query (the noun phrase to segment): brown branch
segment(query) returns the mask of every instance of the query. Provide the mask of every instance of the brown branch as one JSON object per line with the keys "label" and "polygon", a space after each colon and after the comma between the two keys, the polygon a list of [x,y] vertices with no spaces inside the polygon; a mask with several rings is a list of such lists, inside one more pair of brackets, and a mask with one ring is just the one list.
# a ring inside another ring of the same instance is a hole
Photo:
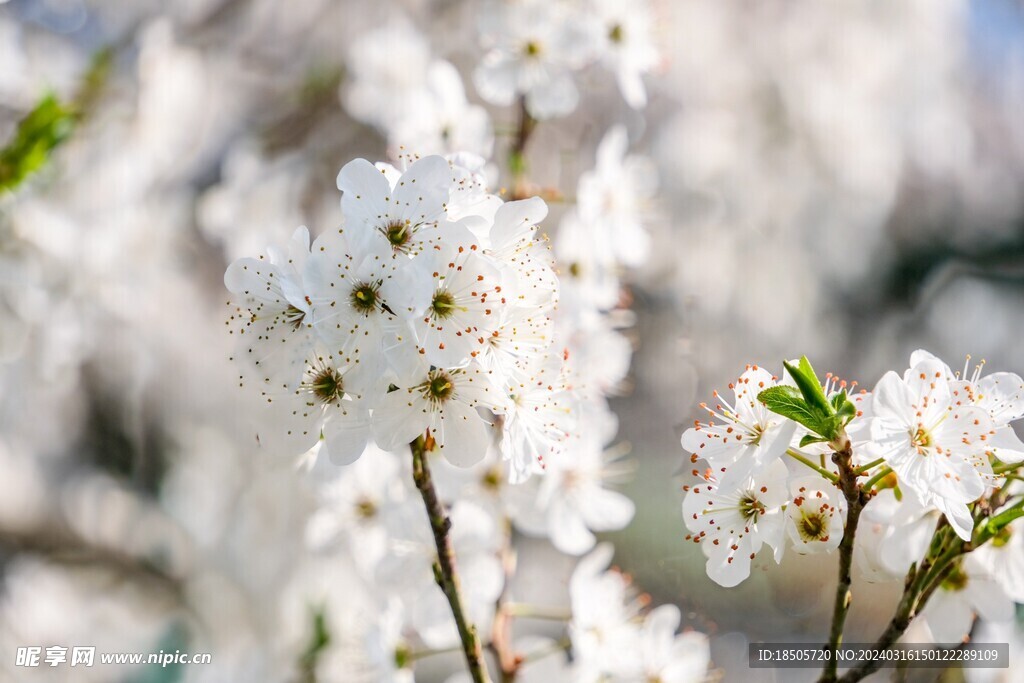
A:
{"label": "brown branch", "polygon": [[851,573],[856,533],[861,512],[868,498],[857,482],[858,475],[852,463],[853,458],[852,447],[847,438],[843,448],[833,453],[832,459],[839,469],[839,485],[847,504],[847,510],[843,538],[839,547],[839,575],[834,604],[828,647],[833,653],[826,664],[819,683],[834,683],[837,679],[838,660],[834,655],[835,651],[841,644],[845,622],[852,599],[851,585],[852,581]]}
{"label": "brown branch", "polygon": [[496,602],[495,614],[492,626],[491,641],[488,646],[498,663],[502,683],[514,683],[524,658],[515,652],[511,643],[512,614],[504,607],[507,596],[507,591],[511,578],[515,571],[516,556],[512,546],[512,533],[510,520],[504,519],[503,542],[500,556],[505,580],[502,591]]}
{"label": "brown branch", "polygon": [[455,558],[449,534],[451,523],[434,487],[426,456],[428,442],[421,436],[410,444],[413,461],[413,477],[416,485],[421,494],[433,532],[438,558],[434,565],[434,579],[446,596],[456,623],[470,675],[475,683],[490,683],[483,657],[481,644],[474,625],[469,622],[464,610],[459,577],[455,563]]}

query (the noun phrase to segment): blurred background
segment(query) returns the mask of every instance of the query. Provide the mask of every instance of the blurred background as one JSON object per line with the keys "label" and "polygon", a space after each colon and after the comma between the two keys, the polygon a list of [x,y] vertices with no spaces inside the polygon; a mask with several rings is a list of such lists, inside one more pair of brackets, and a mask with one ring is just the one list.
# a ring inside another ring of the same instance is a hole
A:
{"label": "blurred background", "polygon": [[[336,171],[351,158],[395,159],[397,145],[364,115],[367,51],[394,56],[394,80],[424,52],[456,65],[469,103],[483,105],[492,125],[494,158],[502,159],[512,141],[518,110],[482,103],[470,75],[481,54],[476,3],[466,0],[409,0],[375,4],[351,0],[12,0],[0,3],[0,148],[17,147],[26,116],[57,119],[33,162],[0,160],[0,681],[306,681],[305,654],[316,634],[309,618],[309,591],[335,591],[345,603],[344,567],[305,550],[302,537],[314,504],[307,479],[289,462],[261,458],[244,426],[249,406],[234,391],[222,274],[228,261],[284,240],[302,223],[317,234],[339,222]],[[752,362],[779,369],[782,359],[807,354],[818,367],[871,387],[886,369],[903,369],[912,350],[924,346],[956,367],[968,352],[1000,369],[1024,373],[1024,7],[1018,0],[655,1],[651,3],[658,63],[645,77],[649,104],[640,111],[625,104],[612,79],[592,66],[576,75],[582,99],[572,115],[539,123],[526,150],[532,184],[555,202],[543,228],[553,235],[606,130],[624,122],[633,154],[649,157],[660,181],[642,216],[653,241],[648,261],[625,274],[635,318],[633,367],[613,403],[636,473],[621,489],[638,503],[633,524],[614,535],[616,563],[657,600],[681,605],[688,625],[711,634],[713,659],[727,681],[809,680],[801,672],[745,669],[748,640],[817,640],[826,630],[835,578],[834,558],[788,556],[780,569],[760,565],[740,588],[723,590],[706,577],[701,552],[683,540],[679,434],[697,415],[697,404]],[[210,667],[29,669],[12,666],[16,647],[52,642],[85,644],[116,652],[186,649],[214,654]],[[889,614],[898,586],[856,587],[884,597],[856,604],[846,640],[869,640]],[[537,546],[524,563],[523,577],[567,575],[574,561]],[[346,681],[344,639],[335,640],[316,681]],[[1000,625],[993,640],[1023,642],[1017,625]],[[510,179],[500,162],[491,169],[497,187]],[[1021,680],[1018,670],[971,680]],[[397,25],[414,39],[379,32]]]}

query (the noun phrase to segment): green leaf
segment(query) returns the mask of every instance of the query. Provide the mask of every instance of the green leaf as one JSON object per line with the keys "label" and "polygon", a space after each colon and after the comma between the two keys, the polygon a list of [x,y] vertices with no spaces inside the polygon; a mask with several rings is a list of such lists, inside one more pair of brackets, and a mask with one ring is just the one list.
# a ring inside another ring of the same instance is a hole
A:
{"label": "green leaf", "polygon": [[0,151],[0,190],[13,190],[29,176],[39,170],[48,160],[52,151],[67,138],[71,130],[74,119],[72,111],[60,103],[51,93],[43,98],[29,114],[20,122],[13,138],[4,149]]}
{"label": "green leaf", "polygon": [[833,395],[830,399],[830,403],[834,411],[838,412],[842,405],[846,402],[847,398],[847,394],[845,390],[841,390]]}
{"label": "green leaf", "polygon": [[825,438],[811,434],[808,434],[803,437],[799,443],[799,446],[802,448],[808,445],[815,443],[819,443],[827,441]]}
{"label": "green leaf", "polygon": [[758,400],[765,404],[767,408],[773,412],[797,422],[816,434],[828,438],[824,432],[828,426],[823,416],[811,407],[796,388],[786,385],[780,385],[763,390],[758,396]]}
{"label": "green leaf", "polygon": [[840,405],[837,409],[836,415],[842,418],[842,422],[844,425],[849,422],[852,418],[856,416],[856,406],[851,402],[847,400]]}
{"label": "green leaf", "polygon": [[809,406],[822,416],[834,414],[834,410],[825,395],[819,380],[806,356],[801,356],[797,367],[788,362],[784,362],[784,366],[790,374]]}

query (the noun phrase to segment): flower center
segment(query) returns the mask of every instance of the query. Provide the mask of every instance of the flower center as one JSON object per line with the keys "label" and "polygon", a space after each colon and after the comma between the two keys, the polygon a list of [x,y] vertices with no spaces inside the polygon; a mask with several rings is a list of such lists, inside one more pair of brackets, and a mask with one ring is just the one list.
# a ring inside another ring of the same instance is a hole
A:
{"label": "flower center", "polygon": [[911,436],[911,443],[914,448],[916,448],[919,454],[926,455],[926,451],[932,444],[932,439],[929,433],[923,426],[919,425],[917,429]]}
{"label": "flower center", "polygon": [[752,437],[750,444],[754,446],[759,445],[760,440],[767,428],[766,426],[758,423],[751,426],[750,433]]}
{"label": "flower center", "polygon": [[744,519],[756,522],[759,516],[765,513],[765,506],[751,493],[749,493],[741,498],[738,505],[739,512]]}
{"label": "flower center", "polygon": [[482,478],[481,482],[484,488],[490,491],[498,491],[501,486],[501,479],[500,472],[495,468],[489,468]]}
{"label": "flower center", "polygon": [[283,315],[286,322],[295,329],[299,329],[301,326],[305,316],[305,312],[293,305],[289,304]]}
{"label": "flower center", "polygon": [[362,499],[356,503],[356,511],[360,518],[365,519],[373,518],[377,512],[377,507],[370,499]]}
{"label": "flower center", "polygon": [[822,540],[825,535],[826,526],[824,516],[819,513],[802,513],[801,518],[797,525],[798,532],[804,541],[817,541]]}
{"label": "flower center", "polygon": [[454,392],[454,386],[451,378],[446,372],[434,370],[430,373],[426,387],[427,398],[434,402],[442,403],[448,400]]}
{"label": "flower center", "polygon": [[334,368],[330,367],[325,367],[317,370],[311,381],[308,383],[308,387],[318,401],[326,405],[333,404],[341,400],[344,395],[343,380],[341,373]]}
{"label": "flower center", "polygon": [[437,290],[433,298],[431,305],[431,310],[433,317],[443,320],[449,318],[454,314],[456,308],[454,296],[445,290]]}
{"label": "flower center", "polygon": [[351,295],[351,304],[354,309],[364,314],[368,314],[376,310],[378,301],[378,294],[377,290],[374,286],[367,284],[360,284],[353,288]]}
{"label": "flower center", "polygon": [[623,29],[620,24],[616,24],[611,27],[608,36],[609,40],[614,43],[619,44],[623,42],[624,35],[623,34]]}
{"label": "flower center", "polygon": [[394,250],[400,250],[408,244],[412,237],[408,222],[398,220],[391,220],[384,229],[384,233]]}
{"label": "flower center", "polygon": [[531,57],[536,57],[540,55],[542,51],[541,45],[537,42],[531,40],[526,43],[523,49],[526,56]]}

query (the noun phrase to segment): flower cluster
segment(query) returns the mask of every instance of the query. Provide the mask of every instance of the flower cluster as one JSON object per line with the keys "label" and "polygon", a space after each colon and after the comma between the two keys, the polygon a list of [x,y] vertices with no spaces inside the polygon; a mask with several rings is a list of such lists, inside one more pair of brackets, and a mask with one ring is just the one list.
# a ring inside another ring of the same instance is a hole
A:
{"label": "flower cluster", "polygon": [[495,435],[516,476],[527,477],[569,435],[571,412],[565,400],[562,353],[553,350],[551,312],[557,300],[557,283],[546,247],[535,231],[548,209],[540,199],[466,206],[474,180],[471,172],[440,156],[415,159],[404,171],[355,159],[338,173],[344,226],[311,242],[307,229],[301,227],[284,250],[270,249],[266,259],[239,258],[225,272],[226,286],[242,300],[233,318],[246,364],[240,378],[263,395],[270,413],[260,418],[259,443],[284,455],[299,455],[323,440],[322,450],[336,463],[347,464],[360,457],[369,439],[391,451],[425,435],[454,464],[465,467],[481,461]]}
{"label": "flower cluster", "polygon": [[[731,385],[729,399],[715,392],[715,406],[702,405],[712,418],[706,423],[697,422],[682,435],[682,445],[695,465],[703,459],[708,468],[692,470],[702,480],[689,488],[683,507],[687,527],[708,558],[707,574],[722,585],[735,585],[749,575],[751,559],[767,543],[778,562],[788,544],[800,553],[835,551],[843,535],[846,502],[839,483],[841,470],[829,454],[848,447],[855,476],[863,479],[869,500],[864,508],[879,548],[890,547],[895,552],[859,553],[870,573],[890,568],[900,575],[923,556],[939,514],[962,541],[970,542],[976,526],[979,499],[1006,483],[997,473],[1002,464],[1024,461],[1024,448],[1010,424],[1024,416],[1024,381],[1012,373],[981,374],[981,367],[957,373],[926,351],[914,352],[909,369],[901,375],[889,371],[872,390],[849,395],[846,383],[829,376],[821,392],[835,404],[847,402],[851,405],[842,436],[827,439],[807,426],[807,420],[777,404],[773,387],[789,390],[781,394],[799,395],[789,364],[782,380],[762,368],[752,365]],[[920,542],[908,543],[908,534]]]}
{"label": "flower cluster", "polygon": [[733,586],[747,578],[757,553],[767,544],[778,562],[788,546],[800,553],[840,551],[840,580],[832,626],[834,646],[849,607],[850,568],[855,564],[869,581],[904,580],[904,596],[879,647],[889,647],[918,613],[915,631],[938,642],[956,642],[966,637],[976,616],[999,620],[1011,618],[1013,601],[1020,601],[1020,518],[1024,517],[1024,493],[1017,484],[1024,449],[1011,424],[1024,416],[1024,379],[1010,372],[983,374],[983,364],[957,372],[928,352],[916,351],[903,375],[888,371],[871,390],[850,395],[854,387],[829,376],[822,386],[806,358],[785,365],[784,379],[752,365],[731,385],[729,400],[716,392],[708,423],[697,422],[682,435],[682,445],[691,455],[699,483],[689,487],[682,508],[690,539],[699,544],[707,558],[707,574],[722,586]]}
{"label": "flower cluster", "polygon": [[575,109],[580,99],[573,75],[590,64],[598,63],[612,72],[627,103],[634,108],[643,108],[648,102],[642,76],[656,66],[659,57],[652,41],[652,18],[645,3],[627,3],[620,0],[599,0],[588,3],[529,1],[523,2],[491,2],[481,17],[481,41],[486,51],[474,74],[474,82],[482,97],[492,104],[510,105],[518,95],[524,97],[526,110],[536,119],[548,119],[567,115]]}
{"label": "flower cluster", "polygon": [[[433,653],[451,647],[460,637],[436,582],[434,537],[413,485],[415,464],[407,458],[410,443],[420,443],[450,521],[449,543],[457,558],[465,613],[481,634],[496,632],[521,609],[511,598],[511,529],[549,540],[561,552],[580,556],[595,547],[595,532],[623,528],[635,514],[633,502],[607,486],[628,471],[612,444],[618,425],[606,399],[624,378],[632,349],[613,321],[616,304],[582,277],[560,281],[546,239],[537,229],[548,209],[539,197],[506,202],[488,190],[475,156],[405,158],[404,169],[357,159],[338,173],[343,225],[312,240],[307,228],[299,228],[285,247],[269,248],[265,258],[239,258],[226,269],[225,283],[237,298],[228,323],[237,340],[238,381],[245,393],[258,395],[264,409],[253,425],[259,444],[268,452],[292,457],[308,453],[319,504],[306,533],[311,547],[353,559],[355,573],[380,611],[367,630],[364,667],[380,680],[410,680],[412,653]],[[683,681],[697,680],[707,669],[707,645],[701,636],[675,636],[681,618],[673,606],[650,612],[619,571],[605,571],[612,549],[603,545],[596,556],[582,562],[574,579],[569,624],[574,662],[558,665],[574,680],[628,680],[644,675]],[[617,129],[601,170],[585,176],[593,203],[605,203],[609,192],[629,200],[631,189],[595,179],[622,175],[625,133]],[[619,289],[618,270],[602,258],[613,250],[602,245],[600,259],[574,258],[568,270],[575,275],[597,263],[609,266],[610,285]],[[630,652],[611,660],[600,639],[622,637]],[[594,608],[594,584],[610,597]],[[513,643],[526,657],[535,643]],[[608,230],[591,242],[612,240]],[[570,295],[558,302],[564,284]]]}

